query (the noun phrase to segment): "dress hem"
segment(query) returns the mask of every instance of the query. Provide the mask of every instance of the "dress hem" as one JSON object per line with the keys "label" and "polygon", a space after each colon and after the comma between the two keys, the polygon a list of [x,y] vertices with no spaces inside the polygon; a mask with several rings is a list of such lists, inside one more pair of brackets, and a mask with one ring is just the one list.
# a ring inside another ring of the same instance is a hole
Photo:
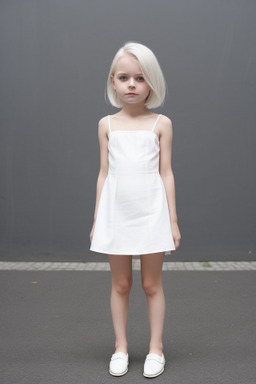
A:
{"label": "dress hem", "polygon": [[110,251],[106,251],[93,249],[89,249],[90,251],[98,253],[110,254],[121,255],[139,255],[148,254],[164,252],[166,253],[167,252],[176,251],[176,248],[169,249],[168,247],[168,249],[154,250],[152,252],[152,250],[140,252],[136,251],[130,252],[132,251],[128,252],[124,253],[125,252]]}

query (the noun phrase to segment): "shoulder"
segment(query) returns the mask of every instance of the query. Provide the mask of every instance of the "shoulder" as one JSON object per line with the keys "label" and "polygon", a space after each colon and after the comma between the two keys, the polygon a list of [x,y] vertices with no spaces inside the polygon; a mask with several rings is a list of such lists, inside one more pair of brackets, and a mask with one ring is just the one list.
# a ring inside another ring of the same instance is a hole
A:
{"label": "shoulder", "polygon": [[158,128],[160,136],[167,136],[172,137],[173,133],[173,131],[172,120],[168,117],[165,115],[161,115],[160,119],[159,117]]}
{"label": "shoulder", "polygon": [[108,116],[105,116],[101,118],[98,123],[98,132],[99,136],[104,136],[108,134],[109,126],[108,120]]}
{"label": "shoulder", "polygon": [[161,115],[160,120],[159,118],[159,123],[162,123],[160,124],[165,126],[169,127],[167,126],[171,127],[172,126],[172,122],[170,118],[165,115]]}
{"label": "shoulder", "polygon": [[108,126],[108,116],[105,116],[103,117],[99,120],[98,125],[100,127]]}

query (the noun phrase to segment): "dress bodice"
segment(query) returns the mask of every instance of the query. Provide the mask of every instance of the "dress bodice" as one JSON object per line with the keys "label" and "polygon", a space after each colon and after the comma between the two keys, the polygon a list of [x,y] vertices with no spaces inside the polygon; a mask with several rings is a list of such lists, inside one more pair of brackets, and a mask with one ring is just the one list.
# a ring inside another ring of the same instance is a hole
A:
{"label": "dress bodice", "polygon": [[109,172],[113,173],[128,172],[143,173],[159,172],[159,153],[160,149],[159,145],[159,141],[156,133],[150,130],[124,131],[116,130],[118,131],[111,131],[109,135],[108,149],[109,153],[108,157],[109,163]]}

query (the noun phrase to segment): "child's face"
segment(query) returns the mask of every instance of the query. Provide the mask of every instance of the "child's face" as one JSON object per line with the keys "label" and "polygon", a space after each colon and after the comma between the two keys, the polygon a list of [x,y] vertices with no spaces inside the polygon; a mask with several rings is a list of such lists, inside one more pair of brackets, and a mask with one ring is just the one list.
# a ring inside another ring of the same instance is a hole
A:
{"label": "child's face", "polygon": [[114,75],[111,78],[112,85],[117,94],[123,103],[132,104],[136,104],[141,103],[144,105],[146,99],[150,91],[150,87],[147,83],[144,78],[139,64],[136,58],[132,56],[127,54],[119,58],[117,62]]}

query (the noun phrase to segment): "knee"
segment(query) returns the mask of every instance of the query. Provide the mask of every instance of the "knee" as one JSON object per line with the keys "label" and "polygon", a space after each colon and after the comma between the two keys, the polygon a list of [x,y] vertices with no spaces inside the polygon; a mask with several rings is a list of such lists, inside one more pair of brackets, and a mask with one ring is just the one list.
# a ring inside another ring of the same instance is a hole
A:
{"label": "knee", "polygon": [[146,295],[149,296],[153,296],[158,292],[161,287],[161,284],[154,282],[156,281],[147,280],[143,280],[142,283],[143,289]]}
{"label": "knee", "polygon": [[132,285],[132,279],[123,279],[119,281],[114,283],[113,286],[114,290],[120,295],[126,295],[130,293]]}

